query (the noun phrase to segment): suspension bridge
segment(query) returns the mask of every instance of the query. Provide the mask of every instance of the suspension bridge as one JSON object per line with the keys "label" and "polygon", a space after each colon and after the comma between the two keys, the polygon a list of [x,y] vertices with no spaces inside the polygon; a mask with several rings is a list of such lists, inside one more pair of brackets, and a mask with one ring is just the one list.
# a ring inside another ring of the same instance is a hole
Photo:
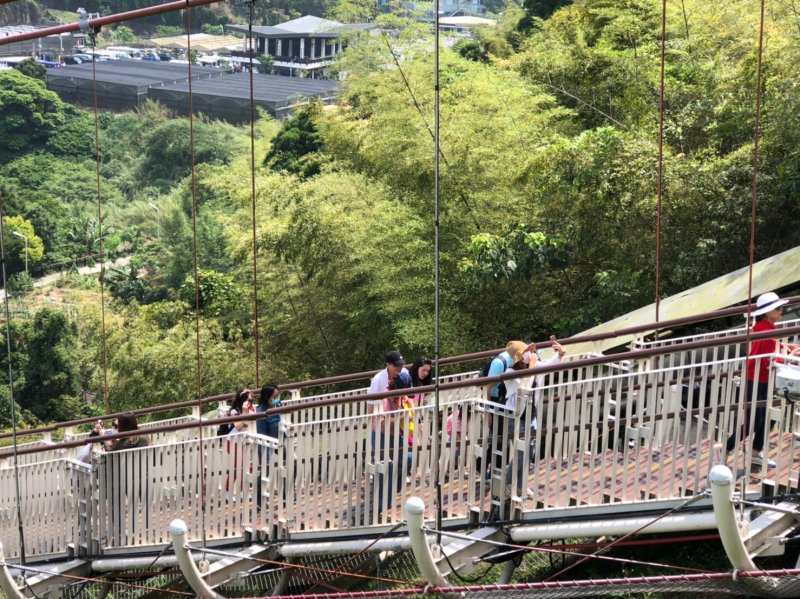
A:
{"label": "suspension bridge", "polygon": [[[692,297],[674,299],[684,314],[664,320],[670,302],[661,299],[661,211],[663,168],[665,0],[662,9],[660,110],[654,305],[643,310],[656,316],[623,327],[616,323],[563,342],[576,348],[563,363],[486,377],[465,366],[498,353],[496,349],[448,359],[439,356],[439,11],[435,9],[436,103],[434,114],[436,297],[434,384],[413,390],[425,399],[412,409],[377,414],[367,410],[367,402],[402,395],[404,391],[369,394],[365,388],[308,395],[304,391],[363,380],[374,373],[357,373],[281,386],[292,395],[284,405],[261,414],[217,417],[230,396],[200,397],[200,338],[197,334],[198,399],[138,411],[153,418],[138,430],[89,438],[90,418],[0,435],[14,443],[0,455],[0,587],[6,597],[216,597],[304,592],[306,596],[353,596],[341,588],[363,583],[363,596],[405,596],[425,593],[479,596],[589,596],[625,591],[716,591],[773,597],[800,595],[800,569],[762,571],[753,560],[783,553],[797,529],[800,476],[800,414],[786,385],[797,359],[781,350],[754,359],[770,364],[767,399],[746,398],[744,378],[749,343],[765,337],[794,344],[800,335],[800,319],[787,320],[775,332],[753,333],[748,317],[744,327],[676,338],[652,333],[751,312],[754,294],[796,282],[796,258],[778,279],[760,279],[754,257],[764,8],[761,1],[749,267],[735,276],[738,297],[702,315],[691,309]],[[610,556],[610,548],[640,542],[632,536],[683,533],[681,543],[719,536],[734,573]],[[3,38],[0,45],[79,29],[89,34],[90,44],[100,27],[136,18],[184,9],[190,52],[191,9],[219,0],[183,0],[78,22]],[[663,576],[598,580],[559,580],[560,575],[589,559],[659,568]],[[509,585],[518,553],[547,552],[573,559],[547,581]],[[254,420],[280,414],[278,437],[259,436],[252,430],[217,437],[219,424]],[[259,379],[255,161],[252,151],[251,188],[253,223],[253,309],[256,375]],[[115,452],[93,451],[89,463],[77,460],[79,448],[145,434],[149,445]],[[505,563],[500,585],[457,585],[480,563]],[[767,456],[760,460],[745,440],[756,434],[754,410],[764,407]],[[491,387],[515,378],[519,392],[514,407],[492,401]],[[196,313],[199,323],[195,175],[192,155],[191,185]],[[96,134],[98,222],[102,223],[99,138]],[[541,540],[588,538],[590,543],[543,547]],[[251,125],[256,120],[252,94],[252,2],[249,38]],[[194,148],[191,73],[189,91],[190,146]],[[182,410],[191,414],[159,420],[157,414]],[[623,351],[605,356],[599,350],[624,346]],[[736,441],[729,455],[723,449],[731,435]],[[101,322],[105,322],[101,265]],[[106,419],[112,419],[105,383]],[[586,346],[600,342],[608,345],[594,352]]]}

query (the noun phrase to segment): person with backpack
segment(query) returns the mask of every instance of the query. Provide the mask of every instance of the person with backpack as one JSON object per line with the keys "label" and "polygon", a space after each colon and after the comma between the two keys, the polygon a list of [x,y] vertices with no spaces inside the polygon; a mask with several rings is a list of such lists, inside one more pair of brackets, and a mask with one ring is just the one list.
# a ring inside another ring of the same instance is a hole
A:
{"label": "person with backpack", "polygon": [[[481,372],[481,376],[498,376],[506,372],[516,371],[553,364],[560,362],[566,351],[554,336],[550,337],[554,354],[551,358],[543,360],[536,350],[535,345],[516,340],[510,341],[506,344],[506,349],[488,363]],[[496,467],[500,467],[501,461],[500,452],[505,452],[508,448],[507,439],[513,438],[518,420],[522,424],[525,420],[525,412],[526,406],[517,407],[516,400],[521,378],[513,378],[499,383],[492,387],[491,394],[492,401],[503,405],[513,411],[513,415],[500,429],[500,435],[495,440],[495,447],[498,452],[495,462]],[[523,481],[522,464],[517,462],[519,484]],[[511,471],[510,466],[506,473],[506,484],[511,482]],[[535,411],[531,417],[531,427],[536,428],[536,416]],[[534,387],[539,383],[539,377],[535,377],[532,382]],[[522,492],[518,488],[517,495]]]}
{"label": "person with backpack", "polygon": [[[534,343],[528,344],[522,341],[515,340],[507,342],[506,349],[484,365],[480,373],[481,377],[501,375],[508,371],[532,368],[537,365],[544,366],[560,362],[566,352],[564,348],[557,340],[555,336],[550,337],[554,354],[551,358],[544,360],[536,350]],[[511,379],[507,382],[503,380],[493,386],[490,393],[492,401],[503,404],[513,409],[516,398],[516,391],[519,379]],[[509,387],[513,392],[509,393]]]}

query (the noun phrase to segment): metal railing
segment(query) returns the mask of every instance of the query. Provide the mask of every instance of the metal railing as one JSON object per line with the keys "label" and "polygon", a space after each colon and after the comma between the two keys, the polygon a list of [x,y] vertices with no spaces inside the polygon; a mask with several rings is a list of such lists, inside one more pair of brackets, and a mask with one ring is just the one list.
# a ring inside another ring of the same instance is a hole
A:
{"label": "metal railing", "polygon": [[[722,458],[719,448],[734,435],[732,459],[750,474],[749,485],[769,483],[785,489],[797,488],[799,413],[786,398],[773,393],[774,382],[771,376],[766,400],[745,396],[741,374],[746,362],[739,336],[730,343],[707,347],[688,345],[639,353],[628,371],[609,367],[612,361],[589,359],[520,373],[522,378],[504,377],[513,395],[516,382],[516,402],[500,405],[489,400],[488,390],[497,378],[473,378],[451,383],[441,391],[442,436],[433,438],[434,407],[429,403],[381,413],[361,413],[300,421],[284,418],[278,440],[246,433],[204,439],[206,472],[200,472],[200,441],[190,440],[95,455],[92,468],[65,459],[21,465],[23,522],[31,556],[65,555],[71,550],[90,555],[165,544],[168,520],[180,514],[193,530],[200,531],[200,486],[205,479],[207,537],[212,541],[240,540],[248,531],[267,539],[337,530],[352,532],[390,525],[402,519],[401,504],[410,495],[424,496],[433,510],[435,443],[439,444],[443,517],[449,521],[477,516],[482,521],[513,518],[532,511],[674,499],[702,491],[710,465]],[[3,494],[0,500],[0,535],[13,557],[16,537],[12,469],[0,470]],[[765,449],[777,462],[775,469],[757,461],[750,440],[755,436],[756,410],[763,408],[767,416],[761,425],[768,440]],[[152,428],[153,434],[197,430],[188,422]],[[79,441],[44,448],[46,452],[74,447]],[[334,400],[293,412],[339,404]],[[31,446],[19,457],[40,455]],[[355,405],[365,402],[359,397],[348,400]]]}
{"label": "metal railing", "polygon": [[[28,558],[64,557],[71,548],[85,544],[89,537],[90,526],[85,514],[86,507],[92,505],[90,466],[62,459],[19,466],[19,477],[22,500],[21,511],[25,532],[26,554]],[[15,474],[13,469],[2,469],[0,473],[0,537],[3,541],[6,556],[19,557],[19,545],[15,487]]]}
{"label": "metal railing", "polygon": [[[578,335],[559,340],[565,345],[603,340],[660,329],[686,325],[744,313],[747,309],[746,305],[728,308],[670,320],[627,327],[608,332],[584,335]],[[308,388],[334,385],[370,379],[378,370],[367,371],[290,383],[281,385],[281,390],[293,392]],[[138,416],[142,416],[228,401],[233,398],[231,392],[198,399],[153,406],[129,411]],[[20,435],[43,434],[67,428],[94,423],[95,418],[81,418],[27,430],[18,431]],[[503,348],[494,349],[444,358],[440,360],[441,366],[473,362],[485,359],[500,352]],[[544,341],[535,344],[538,349],[549,347],[552,342]],[[121,416],[123,412],[103,416],[105,420]],[[0,433],[0,439],[11,438],[11,432]],[[800,295],[787,298],[793,303],[800,301]]]}

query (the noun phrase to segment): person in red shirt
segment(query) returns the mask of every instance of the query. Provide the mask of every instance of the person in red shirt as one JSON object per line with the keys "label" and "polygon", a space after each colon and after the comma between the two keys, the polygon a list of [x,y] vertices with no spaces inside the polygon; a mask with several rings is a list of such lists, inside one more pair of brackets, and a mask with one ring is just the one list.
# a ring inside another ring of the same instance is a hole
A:
{"label": "person in red shirt", "polygon": [[[754,434],[752,444],[755,454],[752,459],[753,465],[762,465],[765,458],[763,452],[765,439],[766,419],[766,408],[769,376],[772,359],[766,356],[777,353],[783,344],[779,344],[778,339],[769,338],[755,340],[751,343],[746,366],[746,384],[744,400],[744,425],[740,432],[742,441],[749,435],[750,427],[751,402],[754,398],[753,393],[756,385],[755,400],[759,402],[755,409]],[[781,299],[775,292],[768,292],[758,297],[755,310],[751,314],[757,320],[752,329],[753,333],[775,330],[783,314],[783,307],[789,300]],[[736,431],[727,440],[727,453],[730,454],[736,446]],[[767,459],[768,468],[774,468],[776,465],[774,461]],[[796,346],[789,346],[790,351],[797,351]]]}

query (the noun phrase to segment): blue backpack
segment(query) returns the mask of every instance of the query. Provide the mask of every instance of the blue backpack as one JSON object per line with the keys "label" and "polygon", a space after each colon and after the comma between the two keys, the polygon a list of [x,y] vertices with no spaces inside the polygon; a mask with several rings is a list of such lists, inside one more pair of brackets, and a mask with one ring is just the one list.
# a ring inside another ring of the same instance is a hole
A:
{"label": "blue backpack", "polygon": [[[480,370],[480,377],[484,377],[488,376],[492,364],[495,359],[500,359],[503,363],[504,368],[503,372],[508,369],[509,366],[502,354],[498,354],[498,355],[489,360]],[[497,387],[498,389],[498,396],[497,398],[500,403],[504,402],[506,397],[507,391],[504,382],[500,382]]]}

